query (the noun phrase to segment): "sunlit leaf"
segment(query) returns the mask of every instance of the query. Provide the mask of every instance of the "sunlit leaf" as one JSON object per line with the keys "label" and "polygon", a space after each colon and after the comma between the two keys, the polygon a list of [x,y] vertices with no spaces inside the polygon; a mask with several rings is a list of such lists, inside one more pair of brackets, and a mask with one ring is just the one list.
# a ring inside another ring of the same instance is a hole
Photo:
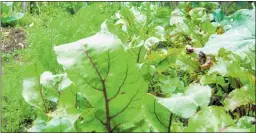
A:
{"label": "sunlit leaf", "polygon": [[[102,30],[95,35],[72,43],[61,45],[54,48],[58,58],[58,61],[64,68],[72,82],[78,87],[78,92],[88,99],[88,100],[95,109],[95,117],[105,125],[107,131],[113,130],[126,123],[139,122],[142,118],[139,112],[141,112],[141,99],[146,91],[146,85],[144,81],[134,58],[127,52],[124,49],[121,45],[121,41],[114,35],[107,31],[107,28],[103,28],[106,30]],[[131,119],[131,115],[135,116]],[[104,27],[105,23],[101,26]],[[93,124],[92,122],[87,124]]]}

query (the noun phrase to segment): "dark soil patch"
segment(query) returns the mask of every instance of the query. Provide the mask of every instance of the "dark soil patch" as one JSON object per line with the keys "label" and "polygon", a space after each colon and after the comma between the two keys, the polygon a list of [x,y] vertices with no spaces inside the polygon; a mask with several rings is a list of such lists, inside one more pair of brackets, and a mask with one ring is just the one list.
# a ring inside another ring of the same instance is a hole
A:
{"label": "dark soil patch", "polygon": [[1,49],[3,52],[4,53],[11,53],[15,50],[17,49],[21,49],[25,48],[26,44],[26,38],[24,29],[20,28],[1,28],[2,34],[2,45]]}

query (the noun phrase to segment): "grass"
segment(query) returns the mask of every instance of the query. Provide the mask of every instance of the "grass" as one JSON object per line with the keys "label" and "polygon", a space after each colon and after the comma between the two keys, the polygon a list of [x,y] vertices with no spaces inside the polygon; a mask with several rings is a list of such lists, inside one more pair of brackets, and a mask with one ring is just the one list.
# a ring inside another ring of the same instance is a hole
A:
{"label": "grass", "polygon": [[21,96],[23,76],[24,68],[28,66],[25,61],[21,61],[13,60],[11,61],[3,64],[3,69],[4,74],[2,76],[2,127],[2,131],[10,132],[14,132],[25,131],[25,127],[26,127],[30,120],[34,118],[33,113],[34,115],[33,110],[30,105],[27,104],[23,99],[22,94]]}

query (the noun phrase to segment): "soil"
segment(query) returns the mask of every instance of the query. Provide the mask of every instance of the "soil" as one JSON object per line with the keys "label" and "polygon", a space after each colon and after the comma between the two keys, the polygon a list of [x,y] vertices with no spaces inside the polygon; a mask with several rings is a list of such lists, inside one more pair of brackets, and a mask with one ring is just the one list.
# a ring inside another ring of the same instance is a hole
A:
{"label": "soil", "polygon": [[26,38],[24,29],[20,28],[1,28],[2,34],[2,44],[1,51],[3,51],[5,53],[11,53],[16,49],[24,49],[26,45]]}

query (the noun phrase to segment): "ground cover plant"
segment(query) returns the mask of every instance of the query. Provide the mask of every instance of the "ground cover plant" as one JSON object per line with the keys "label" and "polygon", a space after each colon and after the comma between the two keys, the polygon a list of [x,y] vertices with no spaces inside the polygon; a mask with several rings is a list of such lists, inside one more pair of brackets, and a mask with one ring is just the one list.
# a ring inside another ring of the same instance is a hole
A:
{"label": "ground cover plant", "polygon": [[[255,92],[255,10],[254,3],[228,3],[228,7],[235,7],[227,11],[226,5],[218,2],[101,2],[55,2],[50,3],[44,2],[32,3],[31,13],[25,14],[21,21],[16,22],[19,26],[25,25],[26,37],[21,37],[22,45],[8,45],[9,39],[4,40],[8,46],[5,50],[2,79],[3,92],[2,131],[17,132],[21,131],[36,132],[183,132],[255,132],[256,117]],[[19,52],[14,53],[10,47]]]}

